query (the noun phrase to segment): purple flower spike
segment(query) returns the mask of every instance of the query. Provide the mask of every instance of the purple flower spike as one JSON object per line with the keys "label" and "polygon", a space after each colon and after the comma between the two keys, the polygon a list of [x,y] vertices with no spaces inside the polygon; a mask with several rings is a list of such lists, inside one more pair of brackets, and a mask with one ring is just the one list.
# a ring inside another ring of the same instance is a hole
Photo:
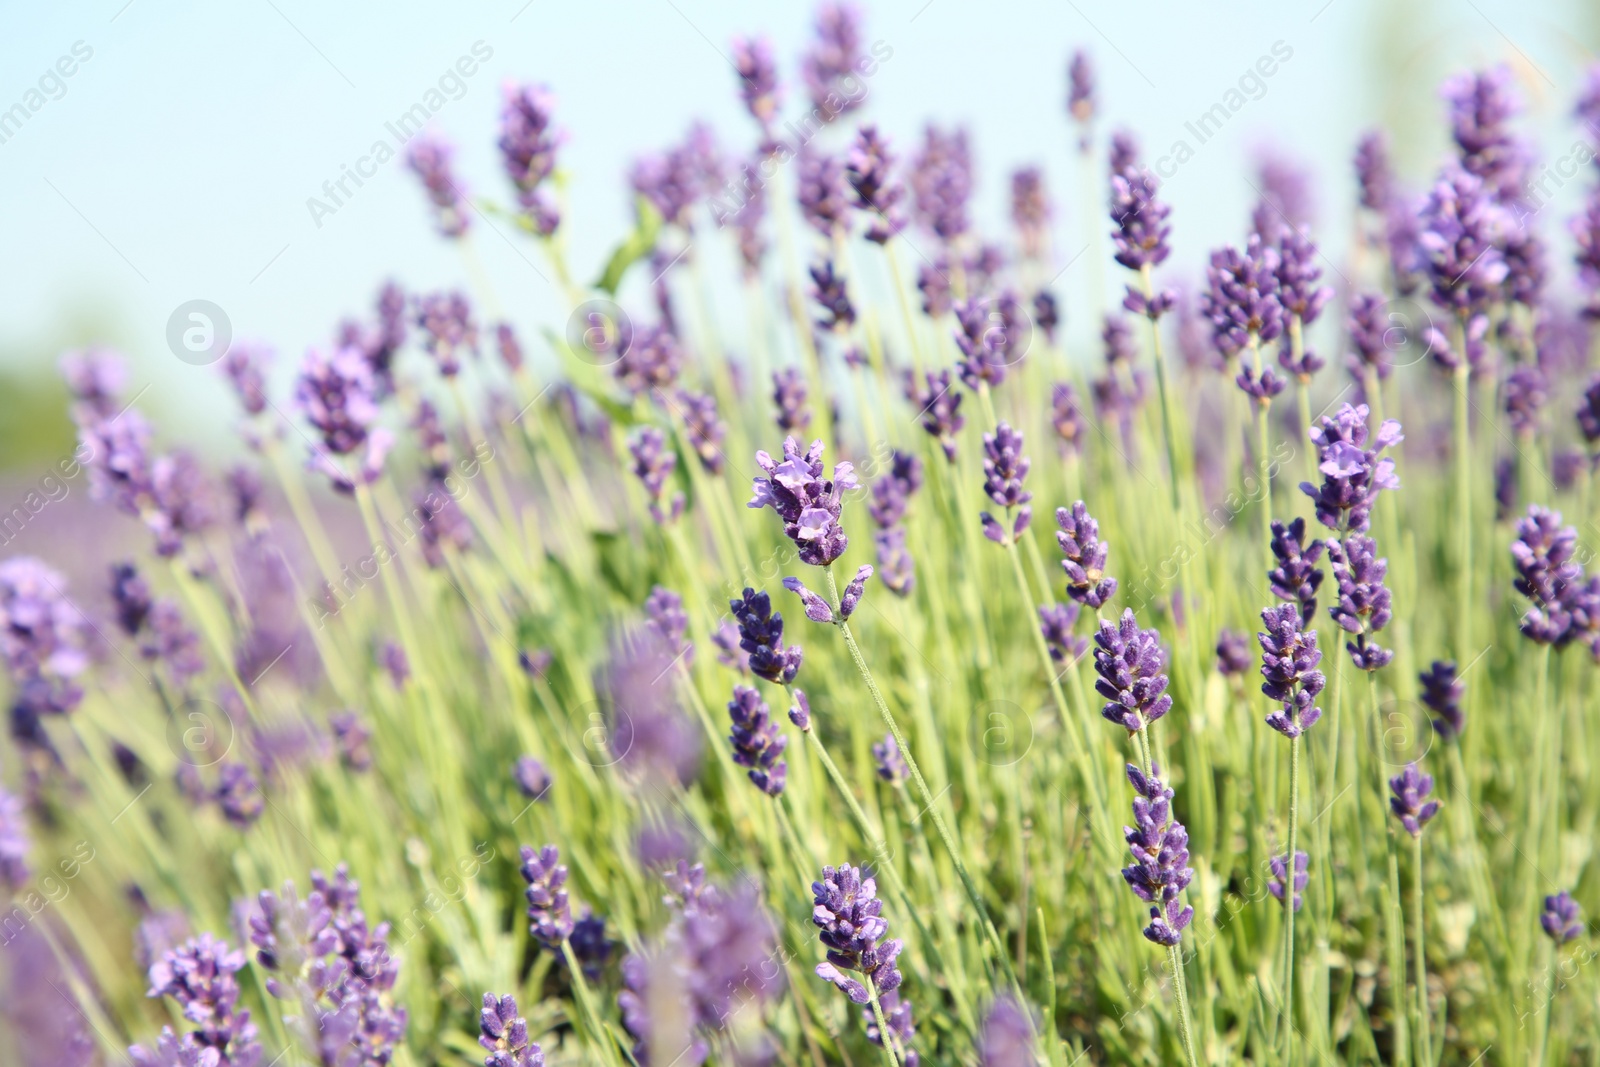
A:
{"label": "purple flower spike", "polygon": [[1246,674],[1253,664],[1247,633],[1224,628],[1219,634],[1215,649],[1217,671],[1224,676],[1234,676]]}
{"label": "purple flower spike", "polygon": [[1372,642],[1372,635],[1384,628],[1391,617],[1390,592],[1383,584],[1388,561],[1376,557],[1376,546],[1372,538],[1359,534],[1351,534],[1342,542],[1330,539],[1328,543],[1329,558],[1339,590],[1339,601],[1330,607],[1330,614],[1336,623],[1348,633],[1355,635],[1355,640],[1346,644],[1357,669],[1369,671],[1380,669],[1392,660],[1393,652]]}
{"label": "purple flower spike", "polygon": [[1301,627],[1309,626],[1315,615],[1318,591],[1325,573],[1314,565],[1321,557],[1325,547],[1322,541],[1314,539],[1307,542],[1304,519],[1296,518],[1286,525],[1275,520],[1271,524],[1272,537],[1271,549],[1279,565],[1268,574],[1271,591],[1281,600],[1299,605]]}
{"label": "purple flower spike", "polygon": [[783,586],[800,597],[806,617],[814,622],[828,624],[838,621],[834,611],[823,598],[806,587],[800,579],[795,577],[787,577],[783,579]]}
{"label": "purple flower spike", "polygon": [[878,776],[882,780],[894,786],[902,785],[909,777],[908,767],[892,734],[884,734],[883,739],[873,744],[871,749]]}
{"label": "purple flower spike", "polygon": [[865,237],[873,243],[884,244],[904,228],[905,220],[900,204],[905,195],[905,186],[891,175],[894,160],[887,139],[880,134],[875,125],[866,125],[860,129],[847,157],[845,174],[854,195],[854,207],[872,217]]}
{"label": "purple flower spike", "polygon": [[1158,182],[1154,175],[1138,167],[1137,161],[1130,161],[1111,177],[1110,217],[1116,227],[1112,232],[1116,261],[1131,270],[1137,271],[1158,266],[1168,258],[1171,250],[1169,242],[1171,227],[1167,220],[1172,208],[1157,198]]}
{"label": "purple flower spike", "polygon": [[1080,605],[1074,601],[1066,604],[1050,604],[1039,607],[1038,612],[1041,632],[1052,660],[1059,662],[1075,663],[1088,651],[1089,639],[1075,636],[1072,632],[1081,610]]}
{"label": "purple flower spike", "polygon": [[1096,690],[1107,702],[1102,709],[1102,716],[1134,733],[1163,717],[1172,706],[1172,697],[1166,694],[1169,679],[1163,671],[1167,660],[1157,630],[1139,630],[1132,608],[1125,610],[1117,625],[1103,619],[1095,636],[1094,662],[1097,675]]}
{"label": "purple flower spike", "polygon": [[923,476],[922,462],[917,456],[896,449],[892,452],[890,470],[873,484],[871,501],[868,506],[869,513],[878,527],[887,528],[897,525],[904,516],[911,496],[921,487]]}
{"label": "purple flower spike", "polygon": [[1523,109],[1512,87],[1513,75],[1508,67],[1499,66],[1485,71],[1459,74],[1448,79],[1440,90],[1448,105],[1452,133],[1460,152],[1462,167],[1485,183],[1497,198],[1514,203],[1523,196],[1523,175],[1528,165],[1525,154],[1510,132],[1509,121]]}
{"label": "purple flower spike", "polygon": [[793,692],[794,703],[790,708],[788,714],[791,723],[804,732],[809,732],[811,721],[811,711],[808,698],[802,690],[795,688]]}
{"label": "purple flower spike", "polygon": [[1531,504],[1526,515],[1516,525],[1517,539],[1510,544],[1516,576],[1512,586],[1532,603],[1521,623],[1521,632],[1535,642],[1563,648],[1579,634],[1574,628],[1574,609],[1585,607],[1583,568],[1575,561],[1576,531],[1572,526],[1563,526],[1561,513]]}
{"label": "purple flower spike", "polygon": [[817,266],[808,268],[812,283],[811,296],[821,309],[823,315],[815,321],[819,328],[845,334],[856,321],[856,313],[848,294],[844,278],[835,271],[834,262],[830,259]]}
{"label": "purple flower spike", "polygon": [[1567,943],[1582,935],[1585,929],[1581,916],[1581,909],[1568,891],[1563,890],[1557,894],[1545,897],[1541,920],[1541,925],[1548,936],[1558,945]]}
{"label": "purple flower spike", "polygon": [[1586,320],[1593,321],[1600,318],[1600,188],[1591,188],[1585,200],[1583,212],[1571,220],[1569,226],[1577,249],[1574,260],[1578,268],[1578,280],[1586,301],[1581,314]]}
{"label": "purple flower spike", "polygon": [[545,1060],[540,1046],[530,1041],[526,1021],[519,1014],[517,1002],[510,993],[497,999],[492,993],[484,993],[480,1018],[480,1045],[491,1053],[484,1061],[484,1067],[544,1067]]}
{"label": "purple flower spike", "polygon": [[1280,258],[1276,274],[1280,301],[1285,312],[1300,319],[1302,323],[1308,325],[1314,323],[1334,294],[1331,287],[1317,285],[1322,273],[1317,263],[1318,249],[1304,229],[1294,229],[1284,233],[1278,247]]}
{"label": "purple flower spike", "polygon": [[[1093,120],[1095,113],[1095,79],[1093,65],[1087,53],[1080,49],[1074,52],[1068,64],[1068,92],[1066,105],[1069,116],[1081,125],[1086,126]],[[1087,151],[1087,143],[1080,143],[1081,148]]]}
{"label": "purple flower spike", "polygon": [[892,592],[901,597],[909,596],[915,586],[915,563],[906,544],[906,532],[903,527],[896,526],[878,531],[874,534],[879,580]]}
{"label": "purple flower spike", "polygon": [[65,713],[76,707],[84,694],[73,680],[89,665],[83,649],[83,616],[66,596],[67,582],[62,575],[32,557],[17,556],[0,563],[0,650],[13,683],[13,702],[30,716]]}
{"label": "purple flower spike", "polygon": [[786,762],[781,758],[788,741],[771,717],[768,707],[754,688],[736,684],[733,690],[733,698],[727,706],[732,723],[731,742],[734,762],[749,769],[748,778],[768,796],[776,797],[782,794],[786,783]]}
{"label": "purple flower spike", "polygon": [[1391,335],[1401,336],[1385,313],[1389,303],[1379,294],[1367,293],[1356,296],[1351,302],[1348,318],[1348,333],[1352,351],[1347,360],[1347,367],[1358,382],[1364,386],[1366,372],[1370,369],[1380,381],[1388,379],[1394,368],[1394,352],[1391,346]]}
{"label": "purple flower spike", "polygon": [[1464,729],[1464,713],[1460,703],[1465,689],[1464,682],[1459,679],[1455,662],[1435,660],[1418,678],[1421,688],[1420,701],[1434,713],[1432,724],[1435,732],[1446,741],[1458,738]]}
{"label": "purple flower spike", "polygon": [[693,662],[693,644],[685,640],[689,620],[683,608],[682,598],[676,593],[657,584],[645,602],[644,608],[650,627],[661,640],[669,656],[676,657],[686,665]]}
{"label": "purple flower spike", "polygon": [[842,619],[847,620],[855,611],[859,604],[864,592],[865,583],[874,574],[874,568],[870,565],[861,565],[842,594],[839,612]]}
{"label": "purple flower spike", "polygon": [[764,450],[756,453],[756,463],[768,476],[753,479],[753,496],[747,506],[751,508],[772,507],[784,524],[785,533],[795,544],[802,562],[815,566],[826,566],[842,555],[849,543],[841,525],[842,493],[858,488],[852,464],[843,461],[834,466],[831,478],[825,478],[822,461],[823,443],[817,440],[802,454],[798,441],[792,436],[785,439],[781,465]]}
{"label": "purple flower spike", "polygon": [[1434,781],[1431,776],[1420,772],[1417,763],[1408,763],[1401,774],[1390,779],[1389,783],[1392,795],[1390,805],[1393,814],[1414,838],[1420,836],[1423,828],[1439,810],[1440,802],[1426,799],[1432,790]]}
{"label": "purple flower spike", "polygon": [[[1293,896],[1292,909],[1297,912],[1301,910],[1303,903],[1302,894],[1309,882],[1309,857],[1306,852],[1297,850],[1294,856]],[[1268,882],[1268,891],[1277,901],[1283,902],[1288,878],[1287,855],[1275,855],[1269,861],[1269,866],[1272,876]]]}
{"label": "purple flower spike", "polygon": [[460,238],[469,230],[471,222],[471,213],[460,185],[452,170],[451,163],[454,152],[448,144],[430,136],[424,136],[413,141],[407,156],[408,165],[421,181],[434,210],[436,227],[441,235],[450,238]]}
{"label": "purple flower spike", "polygon": [[633,472],[641,481],[649,498],[649,511],[659,525],[667,525],[677,520],[682,513],[685,501],[682,493],[673,493],[669,500],[666,494],[667,483],[676,469],[677,459],[676,453],[667,448],[665,436],[657,427],[645,426],[628,445],[633,460]]}
{"label": "purple flower spike", "polygon": [[525,224],[537,234],[547,237],[554,233],[561,219],[553,199],[542,186],[554,171],[559,138],[551,126],[555,100],[545,87],[507,85],[504,92],[505,101],[501,116],[501,133],[498,144],[506,174],[517,190],[517,198]]}
{"label": "purple flower spike", "polygon": [[1382,451],[1403,440],[1400,424],[1394,420],[1386,420],[1372,439],[1373,448],[1368,448],[1368,409],[1365,404],[1353,406],[1346,402],[1333,417],[1324,416],[1308,435],[1319,451],[1319,470],[1324,477],[1320,488],[1304,481],[1299,485],[1303,493],[1312,498],[1317,518],[1332,530],[1365,532],[1369,526],[1370,511],[1381,490],[1400,488],[1393,459],[1379,456]]}
{"label": "purple flower spike", "polygon": [[261,1062],[261,1050],[249,1011],[236,1009],[240,992],[235,975],[246,963],[244,952],[231,950],[227,943],[205,933],[166,953],[149,970],[149,997],[170,997],[181,1007],[183,1016],[196,1027],[185,1038],[214,1053],[212,1062],[227,1067],[254,1067]]}
{"label": "purple flower spike", "polygon": [[18,892],[28,880],[31,873],[27,860],[30,844],[27,824],[21,800],[0,787],[0,885],[9,895]]}
{"label": "purple flower spike", "polygon": [[769,142],[771,127],[776,118],[780,102],[777,66],[770,41],[764,38],[742,39],[734,40],[733,48],[734,65],[739,78],[741,99],[750,115],[760,124]]}
{"label": "purple flower spike", "polygon": [[1381,214],[1389,209],[1393,196],[1394,177],[1390,161],[1387,139],[1381,131],[1369,131],[1363,135],[1358,143],[1354,163],[1360,190],[1360,206]]}
{"label": "purple flower spike", "polygon": [[626,344],[618,344],[621,353],[612,368],[613,375],[632,398],[659,390],[664,392],[671,389],[677,380],[683,363],[683,355],[675,336],[665,326],[645,327],[630,335]]}
{"label": "purple flower spike", "polygon": [[1071,383],[1063,382],[1052,386],[1052,423],[1059,441],[1059,450],[1063,456],[1076,456],[1081,449],[1081,444],[1084,437],[1085,427],[1076,389]]}
{"label": "purple flower spike", "polygon": [[1503,402],[1508,421],[1516,434],[1523,437],[1532,436],[1539,428],[1539,414],[1548,400],[1548,387],[1544,372],[1536,365],[1521,365],[1512,370],[1507,376],[1503,384]]}
{"label": "purple flower spike", "polygon": [[550,772],[543,763],[534,756],[525,754],[519,757],[513,766],[513,779],[520,794],[528,800],[537,801],[545,799],[553,783]]}
{"label": "purple flower spike", "polygon": [[1462,316],[1483,311],[1497,298],[1510,270],[1500,249],[1511,223],[1503,209],[1495,203],[1481,179],[1451,164],[1431,190],[1420,217],[1421,231],[1416,240],[1423,268],[1431,286],[1432,300],[1441,307]]}
{"label": "purple flower spike", "polygon": [[1270,367],[1262,367],[1258,375],[1254,368],[1243,365],[1235,380],[1236,384],[1245,394],[1264,406],[1270,404],[1271,400],[1283,392],[1288,383]]}
{"label": "purple flower spike", "polygon": [[953,333],[956,343],[964,358],[957,365],[957,370],[964,384],[976,393],[984,384],[992,390],[1004,382],[1008,365],[1016,361],[1010,356],[1013,340],[1002,316],[996,311],[988,297],[977,297],[957,303],[954,308],[958,326]]}
{"label": "purple flower spike", "polygon": [[1032,1067],[1037,1062],[1036,1045],[1033,1029],[1025,1007],[1007,992],[997,997],[984,1019],[980,1043],[979,1067]]}
{"label": "purple flower spike", "polygon": [[793,682],[803,658],[801,646],[783,646],[783,620],[781,614],[772,610],[770,598],[766,591],[758,592],[748,586],[740,599],[730,600],[730,609],[737,622],[740,636],[739,646],[749,657],[749,669],[758,677],[786,686]]}
{"label": "purple flower spike", "polygon": [[273,350],[264,346],[245,343],[235,343],[230,346],[223,359],[222,366],[244,411],[251,416],[262,414],[269,402],[265,392],[265,370],[274,355]]}
{"label": "purple flower spike", "polygon": [[703,469],[712,476],[722,473],[726,461],[721,446],[727,431],[726,423],[719,418],[715,398],[711,395],[682,391],[678,397],[688,439]]}
{"label": "purple flower spike", "polygon": [[816,151],[814,146],[808,146],[798,156],[798,184],[797,201],[802,215],[808,224],[825,238],[830,238],[848,224],[850,200],[847,193],[844,167],[839,159]]}
{"label": "purple flower spike", "polygon": [[808,389],[804,375],[798,367],[787,367],[772,373],[773,389],[772,398],[778,410],[776,419],[778,427],[786,433],[804,433],[811,423],[811,413],[807,405]]}
{"label": "purple flower spike", "polygon": [[1133,802],[1135,827],[1124,827],[1124,834],[1135,862],[1120,872],[1138,898],[1151,904],[1151,922],[1143,931],[1145,937],[1154,943],[1170,947],[1180,943],[1182,932],[1193,919],[1193,907],[1180,906],[1179,895],[1192,880],[1194,872],[1188,865],[1188,836],[1185,828],[1172,816],[1171,803],[1174,793],[1159,778],[1159,768],[1154,766],[1148,776],[1129,763],[1126,773],[1137,794]]}
{"label": "purple flower spike", "polygon": [[1061,564],[1067,576],[1067,594],[1072,600],[1098,611],[1115,593],[1118,580],[1104,575],[1110,546],[1099,539],[1098,524],[1088,512],[1082,500],[1073,503],[1072,510],[1057,508],[1056,520],[1060,529],[1056,535],[1059,548],[1065,557]]}
{"label": "purple flower spike", "polygon": [[1207,273],[1210,288],[1202,297],[1202,312],[1211,321],[1215,346],[1226,355],[1231,356],[1246,348],[1253,337],[1257,343],[1277,338],[1283,329],[1283,309],[1279,296],[1278,272],[1282,263],[1277,248],[1263,243],[1259,234],[1252,234],[1243,253],[1230,246],[1212,253]]}
{"label": "purple flower spike", "polygon": [[1040,259],[1046,250],[1051,212],[1043,173],[1037,166],[1027,166],[1014,171],[1011,178],[1011,214],[1013,223],[1017,231],[1023,257],[1029,259]]}
{"label": "purple flower spike", "polygon": [[858,67],[862,60],[862,14],[856,6],[847,2],[825,2],[817,10],[814,26],[816,37],[802,62],[802,73],[813,105],[828,122],[860,106],[864,99],[866,90],[858,75]]}
{"label": "purple flower spike", "polygon": [[532,937],[547,950],[560,957],[562,943],[572,935],[574,925],[565,884],[567,880],[567,868],[559,862],[559,851],[556,846],[547,844],[539,852],[528,846],[521,847],[521,874],[528,886],[525,892]]}
{"label": "purple flower spike", "polygon": [[892,992],[900,986],[902,977],[894,963],[903,946],[898,939],[882,940],[888,929],[888,922],[881,917],[882,903],[877,897],[875,879],[863,876],[859,868],[843,864],[838,867],[824,866],[822,880],[813,883],[814,903],[813,922],[821,931],[820,938],[827,951],[827,962],[817,966],[816,973],[846,994],[854,1004],[869,1004],[870,996],[865,984],[849,975],[855,973],[871,979],[879,996]]}
{"label": "purple flower spike", "polygon": [[1026,504],[1032,499],[1032,494],[1024,489],[1023,484],[1030,469],[1030,462],[1022,453],[1024,442],[1022,433],[1001,422],[994,433],[983,434],[985,486],[985,492],[993,502],[1009,511]]}
{"label": "purple flower spike", "polygon": [[966,130],[945,131],[931,124],[925,128],[923,145],[912,161],[910,184],[913,196],[913,213],[920,223],[944,242],[951,242],[965,234],[970,226],[968,208],[973,186],[972,163]]}
{"label": "purple flower spike", "polygon": [[908,399],[919,408],[920,421],[923,428],[938,441],[949,462],[954,463],[956,456],[956,436],[965,425],[965,418],[959,411],[963,396],[953,388],[951,370],[926,373],[926,390],[918,390],[913,379],[908,390]]}
{"label": "purple flower spike", "polygon": [[1281,703],[1281,709],[1268,715],[1265,722],[1273,729],[1292,739],[1298,737],[1319,719],[1321,712],[1313,703],[1325,685],[1325,676],[1316,668],[1322,656],[1316,642],[1316,630],[1302,631],[1298,608],[1292,602],[1265,609],[1262,614],[1265,630],[1257,633],[1262,650],[1262,692],[1271,699]]}

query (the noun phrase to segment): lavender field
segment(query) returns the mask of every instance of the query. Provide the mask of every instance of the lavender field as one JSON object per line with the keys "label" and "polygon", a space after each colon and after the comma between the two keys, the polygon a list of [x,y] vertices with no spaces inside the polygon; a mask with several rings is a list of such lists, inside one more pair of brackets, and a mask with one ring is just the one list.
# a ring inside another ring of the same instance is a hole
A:
{"label": "lavender field", "polygon": [[[1223,247],[1196,249],[1164,186],[1298,54],[1277,40],[1220,95],[1197,97],[1174,144],[1122,123],[1104,70],[1128,59],[1104,35],[1061,41],[1056,125],[1036,135],[1069,146],[1072,168],[1018,167],[1002,189],[976,181],[985,128],[943,120],[897,129],[875,118],[868,86],[895,54],[863,8],[825,0],[793,55],[758,33],[725,43],[743,127],[736,144],[699,122],[638,155],[626,176],[631,224],[601,248],[574,248],[566,102],[535,76],[439,109],[427,97],[306,201],[316,226],[336,217],[392,156],[459,279],[444,289],[412,284],[406,260],[350,284],[369,301],[304,352],[240,334],[209,300],[180,306],[164,342],[226,397],[242,463],[149,400],[115,347],[90,343],[58,354],[76,446],[14,487],[0,518],[0,641],[9,732],[0,748],[0,1065],[195,1067],[866,1065],[1556,1065],[1600,1063],[1599,941],[1600,701],[1600,64],[1569,85],[1513,61],[1460,66],[1423,103],[1443,152],[1416,171],[1403,136],[1375,122],[1324,171],[1271,148],[1230,161],[1256,205]],[[530,329],[485,247],[505,242],[562,296],[562,313]],[[495,183],[463,177],[466,138],[493,149]],[[473,47],[451,68],[463,91],[494,50]],[[1533,98],[1560,120],[1555,136],[1528,120]],[[1355,223],[1331,235],[1317,202]]]}

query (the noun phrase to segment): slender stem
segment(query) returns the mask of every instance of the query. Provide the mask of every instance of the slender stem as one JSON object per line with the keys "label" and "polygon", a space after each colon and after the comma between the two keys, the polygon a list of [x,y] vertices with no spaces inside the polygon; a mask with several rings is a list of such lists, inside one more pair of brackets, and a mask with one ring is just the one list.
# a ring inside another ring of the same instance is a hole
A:
{"label": "slender stem", "polygon": [[[852,658],[885,724],[893,736],[959,878],[998,960],[1014,990],[1021,996],[1021,988],[1005,946],[994,927],[986,906],[962,859],[950,830],[937,806],[936,799],[928,786],[906,737],[878,687],[846,621],[841,618],[838,624]],[[838,608],[839,597],[836,580],[829,565],[824,570],[831,602]]]}
{"label": "slender stem", "polygon": [[1258,476],[1260,480],[1261,502],[1261,527],[1268,571],[1273,569],[1275,562],[1271,547],[1272,538],[1271,515],[1272,506],[1270,468],[1268,454],[1270,431],[1270,401],[1263,400],[1257,403],[1258,431]]}
{"label": "slender stem", "polygon": [[[1155,368],[1165,447],[1169,466],[1169,487],[1172,510],[1175,518],[1181,513],[1180,492],[1179,486],[1182,473],[1178,465],[1164,355],[1159,330],[1158,320],[1146,316],[1150,326],[1153,364]],[[1146,300],[1152,300],[1154,296],[1150,265],[1146,264],[1140,268],[1140,278]]]}
{"label": "slender stem", "polygon": [[1457,607],[1456,616],[1456,656],[1459,663],[1470,662],[1472,546],[1472,514],[1471,501],[1469,404],[1470,368],[1466,361],[1464,331],[1458,321],[1456,342],[1461,361],[1454,374],[1454,441],[1456,485],[1456,525],[1459,538],[1459,557],[1457,561],[1456,580]]}
{"label": "slender stem", "polygon": [[898,1067],[901,1058],[896,1050],[898,1042],[889,1029],[876,987],[870,975],[864,975],[865,982],[871,1006],[879,1030],[879,1045],[891,1067]]}
{"label": "slender stem", "polygon": [[1288,831],[1288,853],[1285,864],[1284,893],[1285,919],[1285,966],[1283,1016],[1287,1054],[1286,1063],[1293,1065],[1295,1050],[1295,1014],[1294,991],[1295,965],[1295,907],[1296,856],[1298,827],[1298,801],[1300,770],[1300,737],[1290,737],[1290,757]]}
{"label": "slender stem", "polygon": [[571,947],[570,940],[564,939],[561,944],[562,955],[567,965],[572,986],[584,1014],[586,1027],[595,1041],[599,1044],[607,1064],[617,1064],[616,1050],[604,1027],[580,965]]}
{"label": "slender stem", "polygon": [[[1410,1042],[1405,991],[1405,960],[1402,909],[1399,881],[1396,836],[1393,820],[1384,820],[1387,855],[1387,880],[1384,904],[1386,937],[1391,979],[1391,1004],[1395,1031],[1394,1056],[1396,1067],[1407,1067],[1410,1059]],[[1380,720],[1379,698],[1375,672],[1368,671],[1371,724],[1376,725]]]}
{"label": "slender stem", "polygon": [[1432,1061],[1425,947],[1423,856],[1421,835],[1413,838],[1413,914],[1414,968],[1417,987],[1418,1035],[1417,1064],[1421,1067],[1431,1067]]}
{"label": "slender stem", "polygon": [[1189,1067],[1199,1067],[1190,1024],[1186,983],[1183,965],[1181,945],[1175,944],[1168,947],[1169,960],[1173,971],[1175,989],[1177,994],[1180,1037]]}

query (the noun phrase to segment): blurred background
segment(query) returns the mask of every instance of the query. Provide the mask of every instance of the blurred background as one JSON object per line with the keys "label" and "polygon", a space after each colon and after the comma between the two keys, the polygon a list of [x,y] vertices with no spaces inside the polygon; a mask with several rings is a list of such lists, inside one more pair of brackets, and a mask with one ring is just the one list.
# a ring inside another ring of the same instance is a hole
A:
{"label": "blurred background", "polygon": [[[247,0],[224,4],[112,0],[14,7],[0,48],[0,197],[6,217],[0,308],[0,487],[9,501],[74,447],[55,362],[63,348],[99,341],[125,351],[135,371],[130,391],[168,439],[182,436],[219,461],[243,447],[228,430],[235,409],[217,369],[178,361],[165,340],[173,309],[198,297],[224,309],[236,338],[266,341],[279,351],[274,388],[280,397],[304,347],[328,342],[340,317],[367,313],[378,284],[391,276],[411,290],[471,286],[462,256],[434,233],[418,181],[396,157],[327,213],[308,206],[379,140],[396,143],[386,126],[437,87],[461,56],[487,57],[472,76],[448,80],[429,128],[458,145],[457,169],[476,198],[509,200],[494,148],[502,80],[546,82],[559,99],[569,257],[579,278],[591,280],[632,221],[626,174],[635,156],[677,141],[692,120],[705,119],[730,153],[748,153],[757,133],[738,101],[728,42],[736,34],[767,34],[784,66],[786,118],[800,111],[797,59],[811,33],[811,4],[681,0],[573,4],[531,0],[444,5]],[[1195,152],[1163,176],[1175,226],[1171,281],[1198,279],[1208,249],[1245,236],[1255,170],[1263,152],[1298,161],[1316,173],[1316,234],[1334,263],[1344,254],[1355,199],[1349,159],[1360,131],[1378,125],[1391,133],[1401,176],[1413,190],[1428,178],[1446,147],[1437,83],[1454,70],[1503,61],[1513,69],[1529,109],[1520,126],[1550,162],[1578,141],[1570,102],[1600,40],[1600,5],[1573,0],[1306,0],[1196,5],[1189,2],[882,0],[867,6],[867,38],[890,52],[868,85],[868,105],[822,139],[839,151],[858,120],[878,122],[906,155],[927,120],[971,126],[980,179],[975,201],[981,230],[1004,234],[1010,170],[1028,162],[1044,166],[1055,204],[1056,290],[1076,337],[1088,339],[1094,287],[1079,260],[1088,224],[1103,232],[1103,154],[1097,157],[1093,189],[1083,188],[1064,102],[1066,57],[1078,46],[1090,51],[1100,76],[1100,139],[1117,126],[1135,131],[1151,164],[1182,140]],[[532,242],[490,217],[475,229],[474,248],[505,312],[529,339],[564,322],[568,307]],[[1282,60],[1215,136],[1199,144],[1190,125],[1265,55]],[[1567,181],[1540,215],[1546,236],[1558,233],[1578,201],[1580,181]],[[64,535],[57,520],[32,524],[18,550]],[[709,268],[732,284],[731,256],[713,248]],[[1570,286],[1571,264],[1561,253],[1554,285]]]}

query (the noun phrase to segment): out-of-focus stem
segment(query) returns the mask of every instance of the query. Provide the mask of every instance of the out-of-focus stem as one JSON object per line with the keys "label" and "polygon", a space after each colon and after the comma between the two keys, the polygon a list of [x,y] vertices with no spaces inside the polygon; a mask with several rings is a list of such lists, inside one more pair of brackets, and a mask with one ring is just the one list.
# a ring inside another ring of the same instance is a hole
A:
{"label": "out-of-focus stem", "polygon": [[1285,919],[1285,964],[1284,995],[1282,1012],[1287,1054],[1286,1063],[1292,1065],[1295,1058],[1295,1006],[1294,999],[1295,957],[1295,912],[1294,908],[1298,822],[1298,801],[1300,770],[1300,737],[1290,737],[1290,760],[1287,858],[1285,864],[1284,891]]}

